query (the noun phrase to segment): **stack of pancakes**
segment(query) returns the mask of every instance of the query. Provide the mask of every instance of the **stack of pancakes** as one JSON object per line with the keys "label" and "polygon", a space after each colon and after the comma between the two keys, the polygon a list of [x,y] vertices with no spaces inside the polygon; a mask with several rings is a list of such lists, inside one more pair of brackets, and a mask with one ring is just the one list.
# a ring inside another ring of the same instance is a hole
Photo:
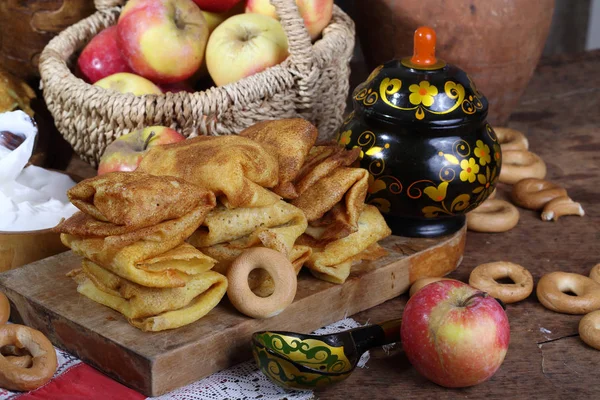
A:
{"label": "stack of pancakes", "polygon": [[[313,125],[301,118],[262,122],[247,129],[239,135],[210,137],[198,137],[170,145],[153,147],[144,157],[138,170],[153,175],[173,176],[213,191],[218,199],[218,206],[210,211],[198,230],[188,239],[189,243],[218,261],[216,269],[224,274],[233,260],[247,248],[257,246],[272,248],[286,255],[298,271],[304,264],[318,278],[341,284],[349,277],[352,264],[361,260],[381,257],[386,252],[376,243],[391,233],[378,209],[364,203],[368,187],[368,171],[351,167],[360,154],[360,149],[346,150],[335,144],[316,145],[318,133]],[[256,275],[250,278],[256,288],[269,284],[267,275]]]}
{"label": "stack of pancakes", "polygon": [[115,172],[81,182],[67,192],[71,202],[82,211],[55,227],[60,233],[62,242],[84,258],[81,268],[69,273],[77,282],[80,293],[123,314],[133,326],[146,331],[158,331],[175,328],[194,322],[206,314],[219,303],[227,288],[227,278],[212,269],[216,261],[184,241],[199,228],[208,213],[217,204],[213,192],[174,177],[160,177],[138,172]]}

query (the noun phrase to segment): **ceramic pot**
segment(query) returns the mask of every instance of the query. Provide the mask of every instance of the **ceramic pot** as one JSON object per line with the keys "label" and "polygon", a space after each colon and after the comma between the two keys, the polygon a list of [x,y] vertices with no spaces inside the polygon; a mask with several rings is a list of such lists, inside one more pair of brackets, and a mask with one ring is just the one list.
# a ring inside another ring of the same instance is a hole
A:
{"label": "ceramic pot", "polygon": [[459,68],[435,58],[435,32],[429,28],[419,28],[415,35],[415,56],[388,62],[376,68],[365,82],[358,86],[353,93],[353,110],[338,132],[338,142],[348,148],[361,147],[360,166],[369,171],[369,188],[366,202],[378,207],[395,235],[415,237],[435,237],[453,233],[464,225],[464,214],[474,209],[492,193],[498,180],[501,166],[501,151],[496,135],[487,120],[488,104],[486,97],[478,90],[469,75]]}
{"label": "ceramic pot", "polygon": [[554,0],[471,0],[467,1],[431,0],[373,0],[355,2],[355,18],[359,39],[370,70],[391,59],[401,57],[411,53],[411,35],[418,26],[427,25],[435,29],[440,38],[436,48],[439,57],[462,68],[469,74],[488,98],[490,106],[489,121],[496,126],[504,125],[517,105],[529,81],[538,62],[548,35],[554,7]]}

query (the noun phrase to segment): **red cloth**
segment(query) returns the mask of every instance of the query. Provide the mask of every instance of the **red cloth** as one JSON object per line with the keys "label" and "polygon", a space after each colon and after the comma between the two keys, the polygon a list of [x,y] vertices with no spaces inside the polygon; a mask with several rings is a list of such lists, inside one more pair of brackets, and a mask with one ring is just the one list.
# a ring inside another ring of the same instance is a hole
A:
{"label": "red cloth", "polygon": [[25,393],[17,398],[20,400],[30,400],[34,399],[53,400],[121,400],[125,399],[130,400],[142,400],[147,398],[143,395],[115,381],[91,367],[83,363],[73,367],[37,390]]}

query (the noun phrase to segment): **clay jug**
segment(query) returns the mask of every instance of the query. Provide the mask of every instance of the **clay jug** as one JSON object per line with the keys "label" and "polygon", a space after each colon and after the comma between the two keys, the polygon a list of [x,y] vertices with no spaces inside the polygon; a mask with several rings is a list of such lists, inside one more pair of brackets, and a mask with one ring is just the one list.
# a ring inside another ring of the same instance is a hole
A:
{"label": "clay jug", "polygon": [[489,102],[489,122],[495,126],[504,125],[517,105],[529,81],[538,62],[548,35],[554,7],[554,0],[371,0],[355,2],[355,20],[360,41],[368,67],[372,69],[389,60],[411,54],[413,33],[421,25],[431,26],[438,33],[437,53],[440,58],[458,66],[470,75]]}

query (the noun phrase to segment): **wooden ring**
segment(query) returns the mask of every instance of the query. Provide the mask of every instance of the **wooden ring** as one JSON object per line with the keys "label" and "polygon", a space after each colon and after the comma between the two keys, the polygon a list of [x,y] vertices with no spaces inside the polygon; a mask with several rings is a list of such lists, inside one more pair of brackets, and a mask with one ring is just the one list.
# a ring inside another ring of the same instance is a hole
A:
{"label": "wooden ring", "polygon": [[530,178],[536,178],[543,179],[546,175],[546,165],[540,157],[534,153],[524,150],[510,150],[502,152],[502,165],[500,173],[499,181],[503,183],[514,184],[523,179]]}
{"label": "wooden ring", "polygon": [[432,283],[444,280],[445,281],[457,281],[454,279],[442,277],[425,277],[423,278],[418,279],[411,285],[409,293],[409,297],[411,297],[417,292],[424,287],[431,283]]}
{"label": "wooden ring", "polygon": [[590,272],[590,273],[589,277],[596,282],[600,284],[600,263],[596,265],[595,265]]}
{"label": "wooden ring", "polygon": [[[559,272],[552,272],[542,277],[538,283],[537,290],[537,296],[539,301],[547,308],[553,311],[569,314],[585,314],[600,309],[600,284],[585,276],[573,273]],[[570,291],[577,296],[565,294]]]}
{"label": "wooden ring", "polygon": [[587,344],[595,349],[600,350],[600,309],[587,314],[581,320],[579,324],[579,334],[581,339]]}
{"label": "wooden ring", "polygon": [[2,325],[6,323],[9,319],[10,315],[10,304],[8,299],[4,293],[0,292],[0,325]]}
{"label": "wooden ring", "polygon": [[528,150],[529,146],[528,140],[523,133],[514,129],[503,127],[498,128],[494,128],[494,132],[495,132],[498,139],[498,143],[500,144],[502,152],[506,151],[515,150]]}
{"label": "wooden ring", "polygon": [[[277,315],[293,302],[297,287],[297,279],[295,269],[286,256],[279,252],[268,248],[258,247],[246,250],[232,263],[227,272],[228,284],[227,292],[229,299],[236,309],[245,315],[255,318],[269,318]],[[260,297],[253,293],[248,283],[248,277],[251,271],[262,268],[271,275],[274,285],[274,291],[269,297]]]}
{"label": "wooden ring", "polygon": [[514,203],[519,206],[527,209],[536,210],[540,210],[550,201],[558,197],[567,196],[567,191],[563,188],[555,184],[545,180],[536,178],[526,178],[515,183],[513,187],[511,197]]}
{"label": "wooden ring", "polygon": [[0,387],[10,390],[21,391],[29,391],[37,388],[45,384],[51,379],[57,368],[57,359],[55,349],[48,339],[40,332],[26,326],[14,324],[8,324],[0,326],[0,347],[13,344],[26,349],[32,357],[32,364],[30,368],[25,368],[15,365],[5,358],[4,356],[0,355]]}
{"label": "wooden ring", "polygon": [[[469,281],[469,285],[485,292],[494,297],[499,299],[505,303],[514,303],[525,299],[533,292],[533,278],[530,272],[520,265],[505,261],[482,264],[473,269],[470,275]],[[496,281],[503,278],[510,278],[515,283],[509,284],[501,284]]]}
{"label": "wooden ring", "polygon": [[519,213],[516,207],[506,201],[497,199],[488,199],[472,211],[467,214],[467,226],[469,230],[480,232],[505,232],[515,227],[519,220]]}

